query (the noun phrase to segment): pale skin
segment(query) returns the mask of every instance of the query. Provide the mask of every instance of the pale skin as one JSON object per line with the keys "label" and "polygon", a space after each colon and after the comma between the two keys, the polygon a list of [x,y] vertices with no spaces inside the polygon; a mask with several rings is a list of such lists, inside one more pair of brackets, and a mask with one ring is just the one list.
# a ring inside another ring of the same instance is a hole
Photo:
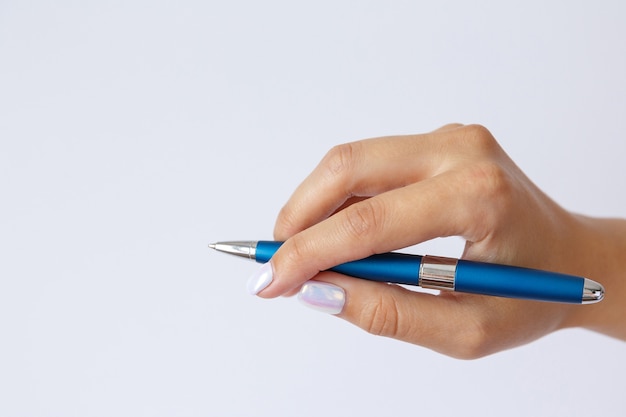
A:
{"label": "pale skin", "polygon": [[[584,217],[563,209],[536,187],[504,152],[488,130],[481,126],[453,124],[427,134],[376,138],[334,147],[295,191],[276,219],[274,238],[285,242],[272,259],[273,282],[257,295],[266,298],[295,294],[305,281],[313,279],[337,285],[345,290],[346,302],[338,316],[370,332],[423,346],[453,357],[472,359],[528,343],[557,330],[570,327],[582,327],[626,341],[626,220]],[[542,269],[584,276],[602,283],[606,290],[605,299],[596,305],[576,305],[527,301],[449,292],[436,295],[408,290],[400,286],[357,279],[330,272],[319,272],[341,263],[410,246],[433,238],[460,235],[466,242],[462,258]]]}

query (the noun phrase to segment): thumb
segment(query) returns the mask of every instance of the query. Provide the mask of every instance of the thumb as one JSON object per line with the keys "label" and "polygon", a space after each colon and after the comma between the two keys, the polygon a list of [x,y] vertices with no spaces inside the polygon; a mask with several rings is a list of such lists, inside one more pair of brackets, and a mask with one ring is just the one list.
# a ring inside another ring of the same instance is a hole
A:
{"label": "thumb", "polygon": [[486,331],[488,319],[484,314],[485,297],[470,295],[459,295],[451,293],[436,295],[408,290],[398,285],[370,281],[349,277],[333,272],[323,272],[305,283],[298,294],[299,301],[309,307],[338,316],[374,335],[389,337],[423,346],[447,355],[464,359],[471,359],[481,357],[500,349],[489,342]]}

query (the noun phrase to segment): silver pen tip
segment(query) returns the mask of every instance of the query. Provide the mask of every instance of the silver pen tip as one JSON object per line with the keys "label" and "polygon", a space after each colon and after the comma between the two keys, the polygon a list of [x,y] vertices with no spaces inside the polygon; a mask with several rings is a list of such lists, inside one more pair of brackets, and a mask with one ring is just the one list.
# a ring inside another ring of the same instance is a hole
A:
{"label": "silver pen tip", "polygon": [[208,244],[209,248],[217,251],[239,256],[255,260],[257,241],[228,241],[226,242],[219,242]]}

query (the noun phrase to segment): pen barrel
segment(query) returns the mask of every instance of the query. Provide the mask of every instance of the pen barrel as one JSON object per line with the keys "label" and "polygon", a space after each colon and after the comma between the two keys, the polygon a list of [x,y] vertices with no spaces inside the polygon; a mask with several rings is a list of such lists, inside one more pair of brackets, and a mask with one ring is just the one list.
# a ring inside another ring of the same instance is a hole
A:
{"label": "pen barrel", "polygon": [[284,242],[272,241],[257,241],[256,245],[254,258],[256,262],[261,263],[265,263],[269,261],[274,254],[283,243]]}
{"label": "pen barrel", "polygon": [[[371,256],[367,258],[345,263],[334,267],[330,270],[354,277],[376,281],[412,285],[421,285],[430,288],[453,290],[461,292],[503,297],[578,304],[582,303],[585,290],[585,279],[581,277],[546,271],[510,266],[452,259],[456,265],[450,271],[446,270],[451,282],[449,287],[433,286],[427,277],[427,271],[420,271],[421,263],[427,268],[430,257],[391,252]],[[255,261],[263,263],[268,262],[283,242],[265,241],[258,241],[255,250]],[[602,297],[593,299],[597,302]]]}
{"label": "pen barrel", "polygon": [[422,256],[390,252],[390,253],[379,254],[373,255],[367,258],[342,264],[332,268],[330,270],[344,274],[373,281],[412,285],[418,285],[419,277],[419,272]]}
{"label": "pen barrel", "polygon": [[457,265],[455,281],[455,291],[487,295],[545,301],[568,303],[581,303],[585,282],[584,278],[570,275],[526,268],[459,260]]}
{"label": "pen barrel", "polygon": [[[412,285],[418,285],[418,279],[421,256],[390,252],[382,254],[373,255],[367,258],[341,264],[329,269],[332,271],[359,278],[375,281]],[[255,261],[263,263],[268,262],[276,251],[282,244],[282,242],[266,241],[258,241],[256,246]]]}

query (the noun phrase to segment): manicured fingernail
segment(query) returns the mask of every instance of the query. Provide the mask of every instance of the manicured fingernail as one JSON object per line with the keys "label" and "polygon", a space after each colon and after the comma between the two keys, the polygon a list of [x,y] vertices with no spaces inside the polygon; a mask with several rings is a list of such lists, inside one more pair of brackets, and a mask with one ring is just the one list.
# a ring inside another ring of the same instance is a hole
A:
{"label": "manicured fingernail", "polygon": [[298,295],[298,300],[305,305],[316,310],[331,314],[337,314],[341,312],[345,303],[345,292],[342,288],[332,284],[316,281],[307,281],[302,287]]}
{"label": "manicured fingernail", "polygon": [[268,263],[263,264],[261,268],[249,278],[247,284],[247,288],[248,292],[252,295],[256,295],[269,285],[272,281],[273,277],[273,270],[270,262],[266,262]]}

